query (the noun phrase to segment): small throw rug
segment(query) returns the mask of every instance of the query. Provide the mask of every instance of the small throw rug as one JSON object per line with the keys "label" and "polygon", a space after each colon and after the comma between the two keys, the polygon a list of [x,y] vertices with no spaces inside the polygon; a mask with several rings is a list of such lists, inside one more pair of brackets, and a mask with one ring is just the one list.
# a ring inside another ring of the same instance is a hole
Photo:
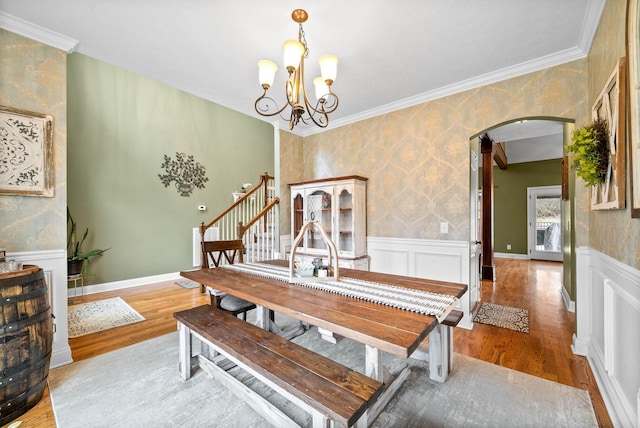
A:
{"label": "small throw rug", "polygon": [[194,281],[187,279],[181,279],[174,282],[178,285],[179,285],[184,288],[188,289],[192,289],[200,287],[200,284]]}
{"label": "small throw rug", "polygon": [[146,319],[119,297],[92,302],[69,306],[68,311],[68,328],[69,338],[73,338],[100,331],[145,320]]}
{"label": "small throw rug", "polygon": [[479,310],[474,318],[474,322],[491,325],[516,331],[525,333],[529,333],[529,310],[510,307],[484,302],[482,302]]}
{"label": "small throw rug", "polygon": [[[180,378],[178,367],[178,333],[169,334],[95,357],[51,370],[48,378],[53,409],[58,427],[71,428],[114,427],[158,428],[242,427],[261,428],[270,426],[258,413],[201,370],[196,370],[191,379],[184,381]],[[454,356],[453,372],[444,384],[429,380],[428,362],[410,359],[404,360],[383,352],[383,364],[393,373],[405,364],[409,364],[411,372],[394,397],[371,426],[376,428],[403,427],[493,427],[566,427],[577,428],[598,427],[589,395],[586,391],[532,376],[458,354]],[[312,328],[292,341],[357,370],[364,370],[365,346],[345,338],[333,345],[320,338],[316,328]],[[235,367],[229,371],[258,394],[268,399],[302,426],[311,426],[310,416],[264,385]],[[282,315],[276,313],[276,322],[283,327],[287,324],[280,321]]]}

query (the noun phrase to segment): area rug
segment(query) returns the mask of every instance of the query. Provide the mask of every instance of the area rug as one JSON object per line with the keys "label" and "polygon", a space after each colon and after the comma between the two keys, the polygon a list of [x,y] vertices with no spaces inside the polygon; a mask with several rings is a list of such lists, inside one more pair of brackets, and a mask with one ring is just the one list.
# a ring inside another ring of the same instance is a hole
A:
{"label": "area rug", "polygon": [[[66,428],[127,426],[132,427],[266,427],[270,426],[260,415],[201,370],[197,370],[189,381],[181,380],[178,370],[178,334],[172,333],[96,357],[52,370],[49,375],[49,386],[57,426]],[[445,384],[431,381],[428,376],[428,363],[421,361],[399,359],[383,353],[383,363],[393,371],[408,361],[412,372],[399,391],[372,425],[377,428],[406,427],[597,427],[595,415],[587,392],[460,355],[455,353],[453,372]],[[361,371],[364,366],[364,346],[345,338],[334,345],[320,339],[316,329],[311,329],[293,341]],[[245,375],[236,367],[232,372],[256,392],[266,397],[302,426],[310,426],[311,418],[262,384]]]}
{"label": "area rug", "polygon": [[76,338],[88,334],[142,321],[146,319],[136,311],[123,300],[119,297],[109,299],[69,306],[68,311],[68,328],[69,338]]}
{"label": "area rug", "polygon": [[474,322],[491,325],[516,331],[525,333],[529,333],[529,314],[528,310],[499,305],[485,302],[482,302],[478,312],[474,318]]}
{"label": "area rug", "polygon": [[181,279],[174,282],[178,285],[179,285],[184,288],[188,289],[192,289],[200,287],[200,284],[194,281],[187,279]]}

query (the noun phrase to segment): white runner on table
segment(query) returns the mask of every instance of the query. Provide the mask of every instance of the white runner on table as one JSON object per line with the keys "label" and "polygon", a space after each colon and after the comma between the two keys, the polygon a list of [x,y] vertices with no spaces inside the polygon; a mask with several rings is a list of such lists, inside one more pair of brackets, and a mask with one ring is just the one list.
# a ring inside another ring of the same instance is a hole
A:
{"label": "white runner on table", "polygon": [[220,266],[223,268],[271,279],[287,282],[298,285],[368,301],[423,314],[435,316],[441,323],[457,305],[458,297],[416,290],[409,288],[345,277],[340,277],[337,281],[332,279],[324,280],[305,281],[304,278],[289,278],[289,268],[258,263],[242,263]]}

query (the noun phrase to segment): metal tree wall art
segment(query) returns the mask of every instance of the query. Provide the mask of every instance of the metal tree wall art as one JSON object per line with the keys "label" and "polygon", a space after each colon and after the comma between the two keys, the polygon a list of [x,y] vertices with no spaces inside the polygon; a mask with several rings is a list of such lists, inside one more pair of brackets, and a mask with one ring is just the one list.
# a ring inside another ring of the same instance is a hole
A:
{"label": "metal tree wall art", "polygon": [[203,184],[209,180],[205,174],[206,170],[203,165],[195,161],[193,156],[176,152],[176,159],[172,160],[168,155],[164,154],[164,160],[161,166],[167,173],[158,175],[163,185],[167,188],[173,181],[181,196],[189,197],[195,187],[202,189],[206,186]]}

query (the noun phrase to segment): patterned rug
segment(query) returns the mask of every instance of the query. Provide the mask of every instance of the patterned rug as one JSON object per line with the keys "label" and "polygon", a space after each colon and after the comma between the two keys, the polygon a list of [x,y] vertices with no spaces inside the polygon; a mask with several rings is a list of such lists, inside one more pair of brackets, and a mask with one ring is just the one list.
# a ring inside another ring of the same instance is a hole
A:
{"label": "patterned rug", "polygon": [[69,338],[73,338],[100,331],[145,320],[146,319],[119,297],[109,299],[69,306],[68,311],[68,328]]}
{"label": "patterned rug", "polygon": [[194,281],[187,279],[181,279],[183,280],[178,280],[174,282],[178,285],[179,285],[184,288],[188,289],[192,289],[200,287],[200,284]]}
{"label": "patterned rug", "polygon": [[512,330],[525,333],[529,333],[529,314],[528,310],[510,307],[489,303],[483,302],[478,312],[474,318],[474,322],[482,323]]}
{"label": "patterned rug", "polygon": [[[241,427],[266,428],[273,427],[256,412],[233,394],[221,383],[208,377],[204,370],[196,370],[191,380],[183,381],[178,373],[178,332],[174,333],[51,370],[48,379],[57,426],[67,428],[126,427]],[[383,352],[382,363],[392,371],[406,364],[410,365],[411,373],[394,397],[370,428],[431,427],[500,428],[513,427],[598,428],[590,398],[586,391],[532,376],[458,354],[454,355],[454,370],[445,383],[430,381],[427,361],[403,360]],[[365,345],[344,338],[334,345],[319,338],[318,330],[314,327],[292,341],[357,370],[364,370]],[[264,396],[303,426],[311,426],[310,417],[271,389],[236,368],[229,370],[257,394]],[[288,326],[279,313],[275,320],[283,327]]]}

